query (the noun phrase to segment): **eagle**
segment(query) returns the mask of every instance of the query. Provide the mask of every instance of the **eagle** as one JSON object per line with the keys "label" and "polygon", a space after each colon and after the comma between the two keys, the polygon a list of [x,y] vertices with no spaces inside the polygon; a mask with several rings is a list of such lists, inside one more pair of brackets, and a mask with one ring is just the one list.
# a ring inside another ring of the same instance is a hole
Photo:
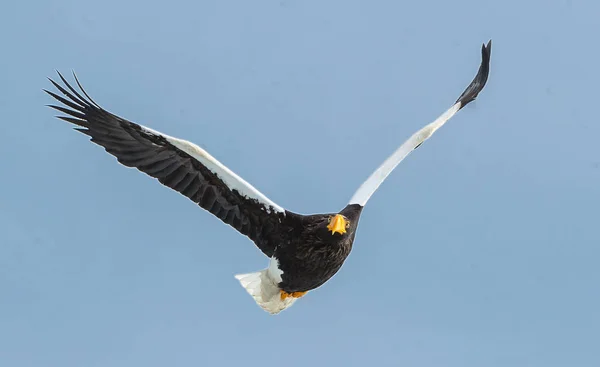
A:
{"label": "eagle", "polygon": [[451,107],[436,119],[415,133],[395,150],[362,184],[343,208],[336,212],[306,215],[290,211],[278,205],[199,146],[128,120],[105,110],[87,94],[73,72],[77,90],[57,71],[61,84],[48,78],[59,93],[43,90],[61,104],[48,106],[65,114],[57,117],[73,125],[75,130],[89,136],[92,142],[102,147],[122,165],[139,170],[166,186],[182,194],[252,241],[269,260],[266,268],[259,271],[235,276],[260,307],[271,314],[276,314],[289,307],[308,292],[322,285],[338,272],[351,251],[362,211],[368,200],[397,165],[459,111],[477,97],[488,80],[491,51],[491,40],[481,48],[482,60],[476,76]]}

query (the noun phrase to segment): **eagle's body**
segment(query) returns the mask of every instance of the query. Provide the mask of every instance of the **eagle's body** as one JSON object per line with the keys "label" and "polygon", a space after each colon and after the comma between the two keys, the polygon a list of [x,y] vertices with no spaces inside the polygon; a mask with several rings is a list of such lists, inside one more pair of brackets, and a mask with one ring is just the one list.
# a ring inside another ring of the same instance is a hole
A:
{"label": "eagle's body", "polygon": [[65,97],[46,91],[65,106],[50,106],[68,115],[59,117],[77,126],[77,130],[91,137],[91,141],[103,147],[123,165],[137,169],[155,178],[161,183],[184,195],[250,239],[270,259],[268,267],[262,271],[235,276],[262,308],[274,315],[288,307],[307,292],[322,285],[338,271],[351,251],[362,209],[372,194],[397,165],[412,151],[418,147],[464,106],[474,100],[488,79],[491,42],[482,47],[482,61],[478,74],[452,107],[433,122],[416,133],[398,148],[360,187],[346,206],[337,213],[307,215],[297,214],[280,207],[197,145],[162,133],[124,119],[103,109],[90,98],[77,81],[83,95],[78,92],[58,73],[65,87],[51,80],[54,85]]}
{"label": "eagle's body", "polygon": [[327,214],[305,215],[291,214],[287,217],[291,225],[287,236],[280,241],[274,253],[274,258],[279,261],[279,268],[283,273],[280,288],[286,292],[305,292],[318,287],[331,278],[341,267],[346,258],[350,253],[355,236],[355,231],[362,208],[357,204],[348,206],[339,213],[350,220],[351,226],[348,231],[349,235],[334,235],[327,230],[328,218],[335,216],[337,213]]}

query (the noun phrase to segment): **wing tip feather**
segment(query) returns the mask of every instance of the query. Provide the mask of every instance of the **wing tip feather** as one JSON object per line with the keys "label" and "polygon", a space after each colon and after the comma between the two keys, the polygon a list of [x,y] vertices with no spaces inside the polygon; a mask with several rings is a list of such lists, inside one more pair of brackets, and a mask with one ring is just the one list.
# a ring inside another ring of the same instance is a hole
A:
{"label": "wing tip feather", "polygon": [[472,81],[467,87],[456,101],[455,103],[461,103],[460,108],[462,108],[477,98],[478,94],[483,90],[487,82],[489,74],[489,67],[491,56],[492,40],[490,39],[487,44],[483,43],[481,50],[482,57],[480,66],[476,75]]}
{"label": "wing tip feather", "polygon": [[[48,81],[61,93],[66,97],[63,97],[53,91],[43,88],[42,90],[57,101],[62,105],[48,104],[45,106],[64,113],[73,117],[63,116],[55,116],[55,117],[73,124],[88,128],[87,114],[94,110],[104,111],[87,93],[83,88],[74,71],[72,70],[77,86],[83,94],[83,96],[71,85],[59,70],[54,70],[60,79],[58,82],[50,77],[47,77]],[[59,82],[62,81],[62,86]]]}

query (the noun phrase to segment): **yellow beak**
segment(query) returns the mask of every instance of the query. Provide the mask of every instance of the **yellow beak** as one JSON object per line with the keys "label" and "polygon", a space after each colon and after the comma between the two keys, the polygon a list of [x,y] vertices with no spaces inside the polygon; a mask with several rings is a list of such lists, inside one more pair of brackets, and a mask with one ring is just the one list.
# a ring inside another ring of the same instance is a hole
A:
{"label": "yellow beak", "polygon": [[346,229],[347,221],[342,215],[338,214],[332,218],[327,227],[332,233],[333,236],[336,232],[342,234],[346,233]]}

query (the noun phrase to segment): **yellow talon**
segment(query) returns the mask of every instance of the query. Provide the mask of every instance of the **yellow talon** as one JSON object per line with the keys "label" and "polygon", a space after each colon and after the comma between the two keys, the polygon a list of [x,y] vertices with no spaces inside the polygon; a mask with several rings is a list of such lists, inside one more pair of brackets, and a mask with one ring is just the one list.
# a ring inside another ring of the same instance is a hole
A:
{"label": "yellow talon", "polygon": [[306,291],[302,292],[296,292],[288,293],[282,290],[280,290],[280,299],[283,300],[284,300],[290,297],[297,298],[299,298],[303,296],[307,293]]}

